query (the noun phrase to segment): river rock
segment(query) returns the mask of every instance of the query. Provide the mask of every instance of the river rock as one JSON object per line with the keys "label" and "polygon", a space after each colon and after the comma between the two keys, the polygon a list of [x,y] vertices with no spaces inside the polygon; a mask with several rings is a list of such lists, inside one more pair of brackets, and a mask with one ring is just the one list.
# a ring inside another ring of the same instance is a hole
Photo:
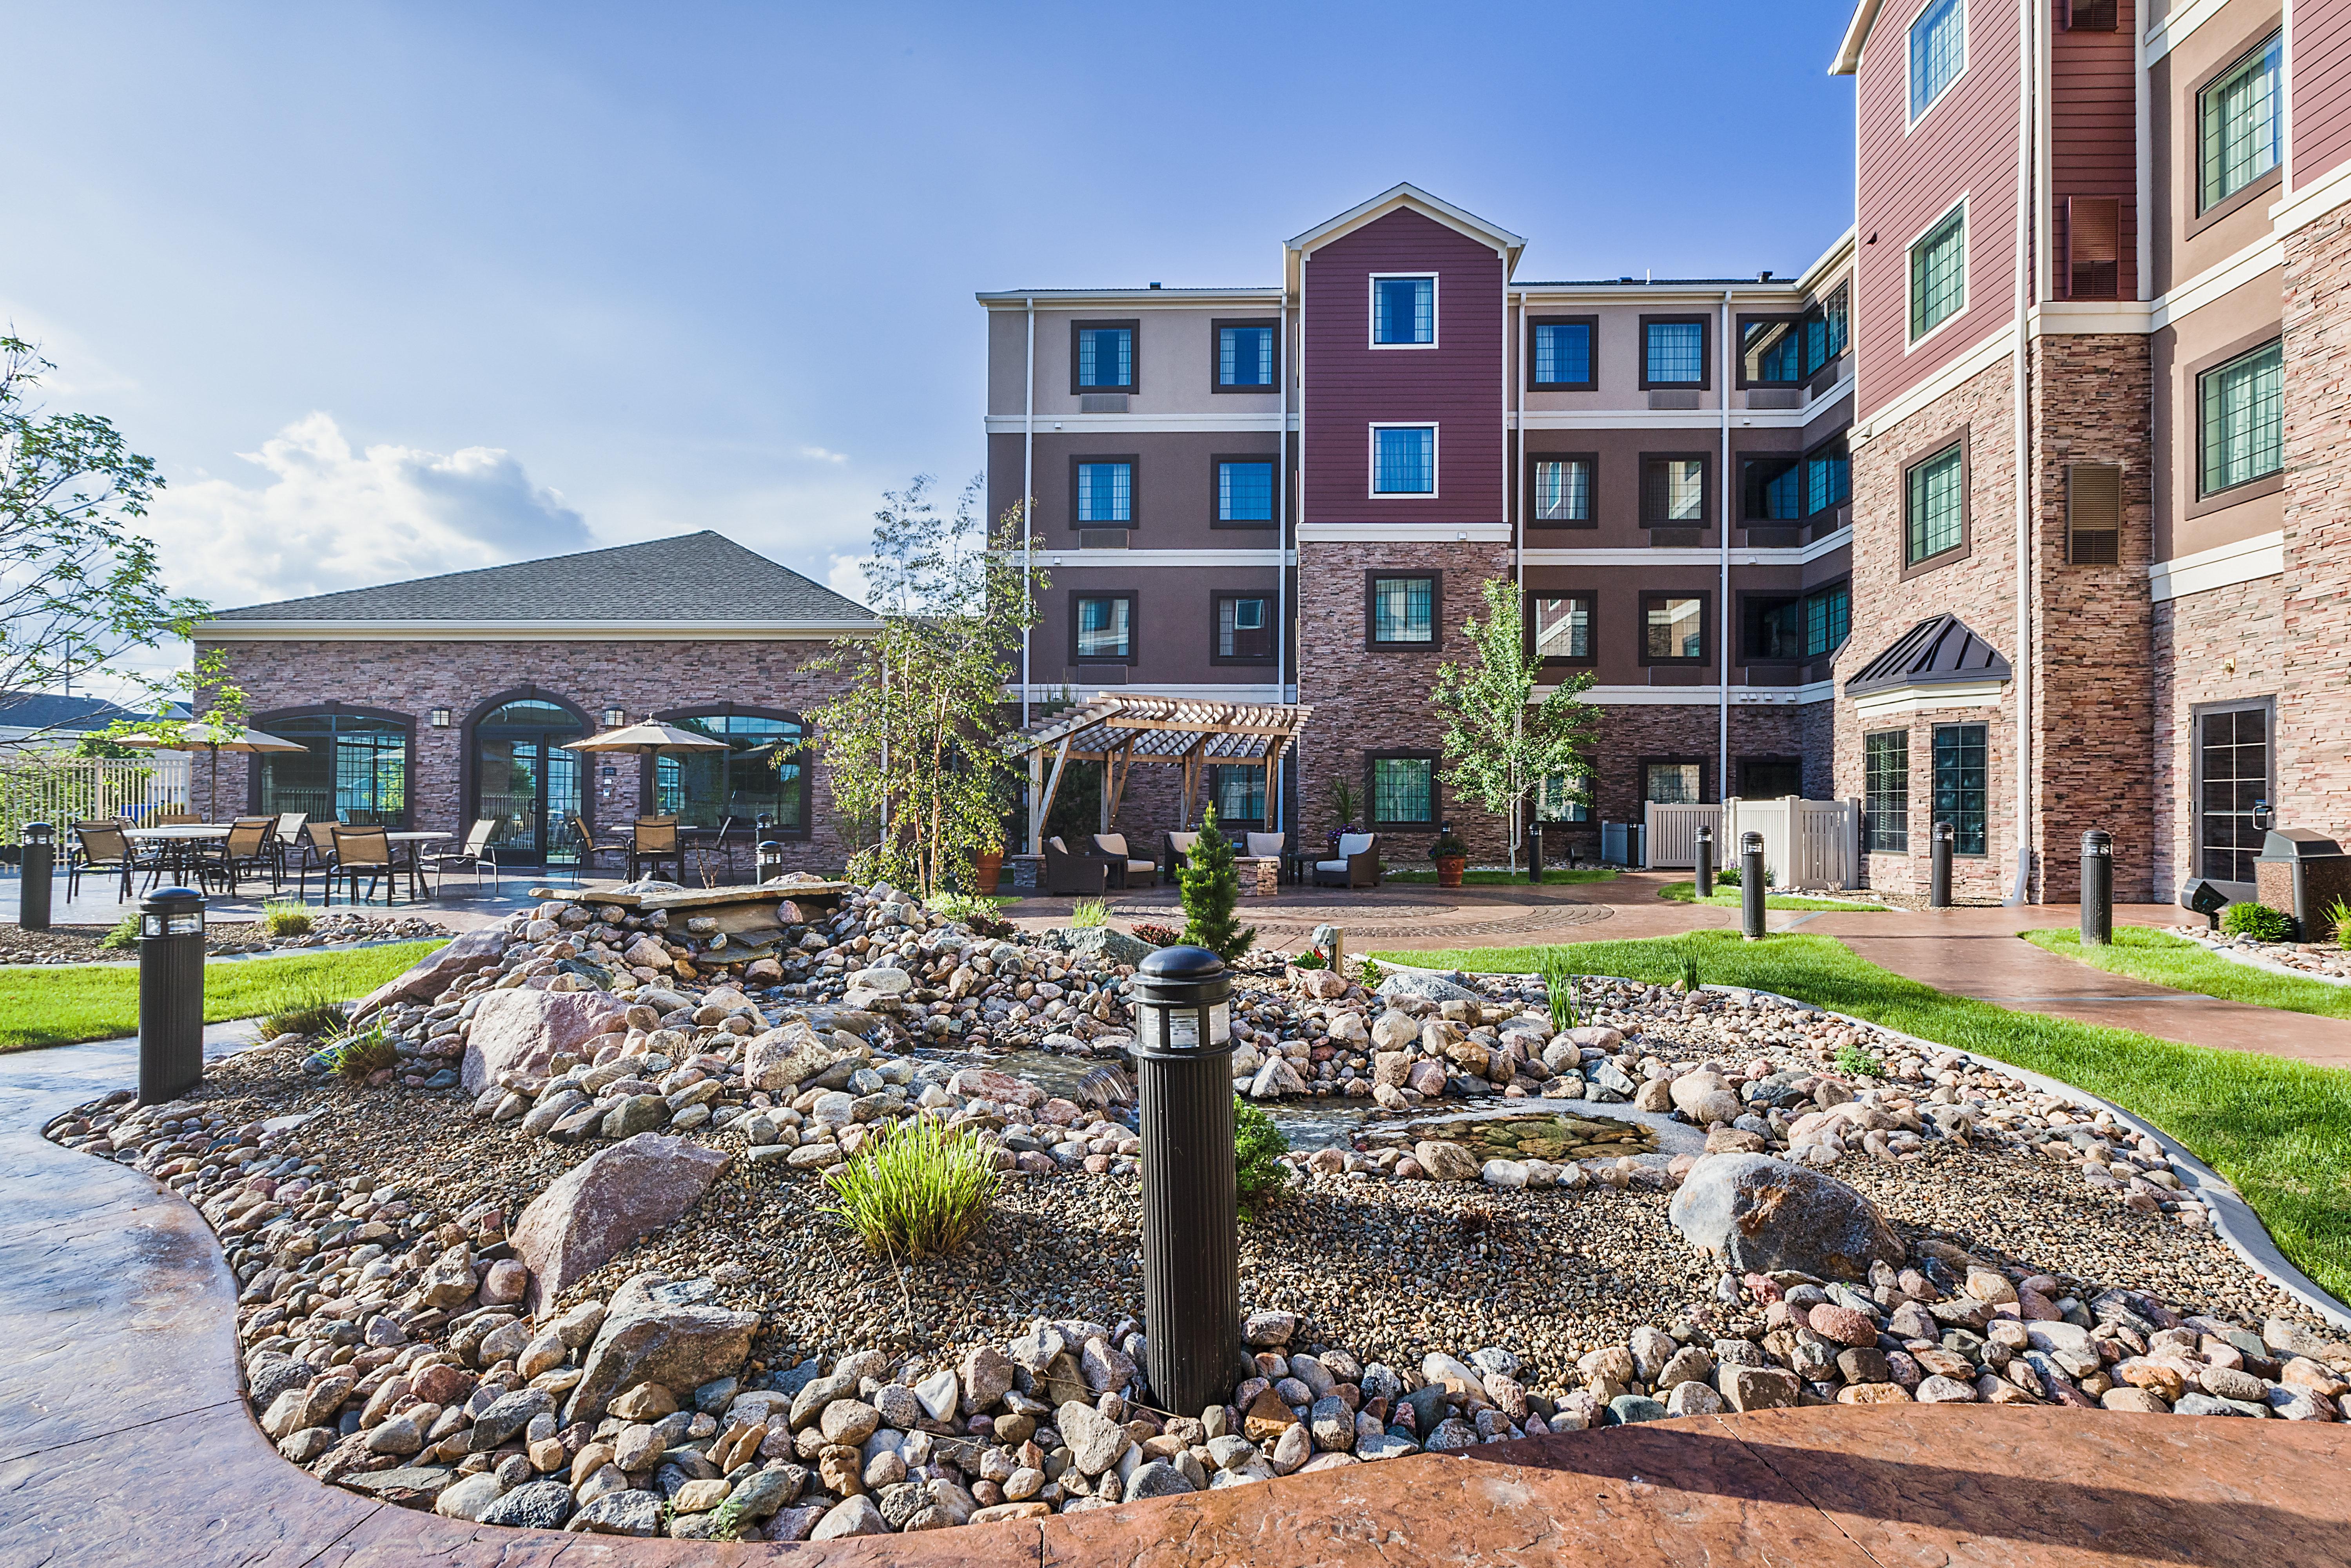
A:
{"label": "river rock", "polygon": [[1669,1217],[1683,1237],[1736,1271],[1763,1273],[1790,1269],[1824,1278],[1864,1280],[1873,1260],[1900,1262],[1907,1253],[1900,1237],[1860,1192],[1818,1171],[1758,1154],[1714,1154],[1702,1156],[1691,1168],[1669,1207]]}
{"label": "river rock", "polygon": [[616,1394],[646,1381],[672,1389],[690,1389],[739,1371],[759,1323],[758,1314],[705,1304],[713,1288],[707,1281],[671,1283],[653,1275],[631,1278],[614,1295],[601,1328],[582,1359],[583,1373],[567,1408],[566,1423],[598,1419]]}
{"label": "river rock", "polygon": [[1480,1179],[1481,1168],[1476,1157],[1462,1145],[1447,1141],[1423,1139],[1415,1145],[1414,1157],[1433,1180],[1475,1182]]}
{"label": "river rock", "polygon": [[746,1084],[749,1089],[773,1093],[789,1091],[854,1054],[836,1041],[820,1034],[803,1020],[792,1019],[754,1037],[745,1047],[742,1061]]}
{"label": "river rock", "polygon": [[728,1160],[723,1151],[645,1132],[602,1149],[557,1179],[523,1211],[512,1232],[511,1244],[531,1273],[528,1304],[535,1315],[544,1314],[565,1289],[651,1232],[673,1223],[703,1197]]}
{"label": "river rock", "polygon": [[1437,1002],[1456,1001],[1479,1002],[1483,999],[1479,994],[1442,976],[1399,972],[1390,972],[1374,993],[1383,1000],[1402,997],[1419,998]]}
{"label": "river rock", "polygon": [[437,998],[457,980],[499,960],[511,936],[502,926],[491,926],[463,934],[403,972],[383,983],[352,1007],[352,1019],[364,1019],[381,1008],[401,1001]]}
{"label": "river rock", "polygon": [[591,1057],[595,1051],[587,1042],[624,1029],[630,1005],[601,990],[555,992],[519,987],[481,995],[469,1027],[463,1061],[462,1083],[468,1094],[479,1095],[508,1071],[543,1075],[557,1053]]}

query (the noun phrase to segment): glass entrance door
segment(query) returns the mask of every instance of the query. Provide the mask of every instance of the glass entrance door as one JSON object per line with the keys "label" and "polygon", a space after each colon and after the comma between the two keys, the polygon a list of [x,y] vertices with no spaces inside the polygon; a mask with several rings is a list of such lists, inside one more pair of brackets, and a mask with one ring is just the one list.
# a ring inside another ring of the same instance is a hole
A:
{"label": "glass entrance door", "polygon": [[2197,876],[2217,882],[2234,899],[2253,897],[2253,859],[2261,851],[2264,832],[2255,825],[2255,806],[2271,799],[2269,713],[2265,706],[2203,712],[2198,721]]}
{"label": "glass entrance door", "polygon": [[585,734],[584,727],[569,711],[552,703],[524,699],[504,705],[475,726],[475,816],[500,819],[491,841],[502,863],[547,863],[569,860],[575,853],[570,820],[582,813],[581,757],[561,745]]}

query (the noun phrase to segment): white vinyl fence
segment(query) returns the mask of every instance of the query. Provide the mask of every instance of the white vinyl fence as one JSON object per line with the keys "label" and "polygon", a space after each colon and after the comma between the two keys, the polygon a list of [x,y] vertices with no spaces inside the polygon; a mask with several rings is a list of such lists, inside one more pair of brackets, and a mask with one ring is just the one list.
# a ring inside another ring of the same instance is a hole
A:
{"label": "white vinyl fence", "polygon": [[1738,865],[1740,841],[1748,831],[1762,834],[1764,859],[1774,885],[1804,888],[1849,889],[1856,886],[1860,864],[1860,801],[1809,801],[1793,796],[1766,800],[1730,800],[1720,805],[1646,805],[1647,866],[1654,869],[1695,868],[1696,829],[1702,824],[1713,830],[1717,868]]}
{"label": "white vinyl fence", "polygon": [[125,817],[137,821],[159,810],[185,810],[189,803],[189,758],[185,754],[163,753],[151,758],[121,759],[34,757],[20,753],[0,758],[0,842],[17,844],[24,823],[40,821],[55,827],[60,848],[71,842],[69,825],[78,821]]}

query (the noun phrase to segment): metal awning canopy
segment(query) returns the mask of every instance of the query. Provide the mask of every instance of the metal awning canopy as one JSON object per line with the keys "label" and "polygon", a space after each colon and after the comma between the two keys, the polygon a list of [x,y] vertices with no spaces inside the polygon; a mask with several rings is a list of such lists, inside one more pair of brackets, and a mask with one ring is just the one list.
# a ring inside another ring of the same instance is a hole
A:
{"label": "metal awning canopy", "polygon": [[1280,826],[1277,768],[1283,751],[1294,742],[1313,711],[1310,706],[1258,704],[1103,692],[1085,702],[1050,716],[1007,738],[1008,747],[1027,754],[1030,779],[1029,854],[1041,854],[1045,825],[1067,764],[1072,760],[1101,762],[1105,768],[1101,831],[1107,831],[1134,763],[1176,764],[1183,768],[1183,821],[1191,824],[1203,768],[1211,764],[1259,766],[1264,768],[1270,826]]}

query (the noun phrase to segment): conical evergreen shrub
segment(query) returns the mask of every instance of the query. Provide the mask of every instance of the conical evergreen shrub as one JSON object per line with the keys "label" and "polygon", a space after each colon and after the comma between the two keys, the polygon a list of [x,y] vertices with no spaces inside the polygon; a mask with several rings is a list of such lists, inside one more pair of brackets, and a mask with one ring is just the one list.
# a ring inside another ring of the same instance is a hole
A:
{"label": "conical evergreen shrub", "polygon": [[1213,803],[1206,809],[1201,831],[1178,874],[1186,922],[1183,942],[1212,951],[1229,963],[1249,949],[1256,936],[1255,927],[1241,927],[1235,914],[1238,897],[1238,875],[1231,845],[1218,830]]}

